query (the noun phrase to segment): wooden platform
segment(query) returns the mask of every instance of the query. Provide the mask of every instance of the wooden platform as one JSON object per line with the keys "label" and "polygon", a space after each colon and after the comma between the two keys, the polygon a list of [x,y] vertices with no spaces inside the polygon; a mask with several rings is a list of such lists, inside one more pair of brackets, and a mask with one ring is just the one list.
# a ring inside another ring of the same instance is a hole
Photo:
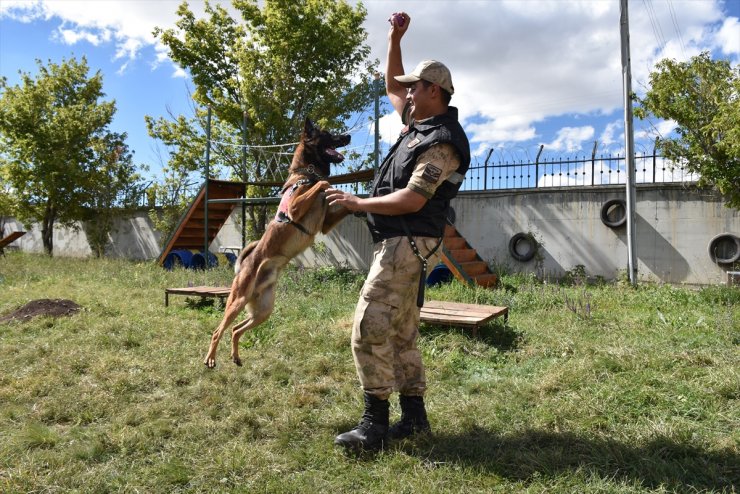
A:
{"label": "wooden platform", "polygon": [[421,321],[426,323],[462,327],[471,329],[473,336],[477,336],[477,332],[478,328],[490,321],[500,316],[504,316],[504,321],[508,321],[508,308],[495,306],[459,303],[443,301],[425,301],[420,314]]}
{"label": "wooden platform", "polygon": [[[478,328],[490,321],[500,316],[504,316],[504,321],[508,321],[508,308],[495,306],[470,304],[442,301],[426,301],[420,312],[420,321],[427,323],[468,328],[472,330],[473,336],[477,335]],[[197,296],[203,298],[220,298],[223,303],[230,293],[230,287],[195,286],[180,288],[165,288],[165,306],[169,306],[169,295]]]}
{"label": "wooden platform", "polygon": [[169,306],[169,295],[198,296],[202,298],[219,298],[223,303],[230,293],[230,287],[220,287],[198,286],[193,287],[177,288],[165,288],[165,306]]}

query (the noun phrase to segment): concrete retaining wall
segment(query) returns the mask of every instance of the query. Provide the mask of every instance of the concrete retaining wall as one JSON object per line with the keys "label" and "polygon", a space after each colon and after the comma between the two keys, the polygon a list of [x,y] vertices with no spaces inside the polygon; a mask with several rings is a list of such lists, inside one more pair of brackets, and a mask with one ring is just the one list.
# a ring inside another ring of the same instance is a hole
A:
{"label": "concrete retaining wall", "polygon": [[[457,217],[456,226],[483,259],[505,272],[535,272],[538,276],[554,279],[582,264],[588,275],[614,279],[627,271],[627,239],[625,227],[611,229],[601,221],[601,208],[607,200],[624,197],[624,186],[595,187],[557,188],[476,192],[462,192],[453,203]],[[708,255],[708,244],[715,235],[722,233],[740,234],[740,211],[725,207],[722,197],[715,193],[684,185],[651,185],[638,185],[636,200],[636,245],[639,279],[671,283],[704,284],[724,283],[729,266],[714,264]],[[358,269],[367,269],[372,256],[372,243],[363,218],[350,216],[327,236],[319,236],[315,245],[295,260],[306,267],[340,263]],[[112,237],[108,255],[135,259],[155,259],[159,253],[159,235],[152,230],[146,213],[142,212],[129,219],[121,220],[117,232]],[[83,229],[77,232],[59,228],[55,233],[55,255],[86,256],[91,254]],[[528,262],[517,262],[509,252],[508,244],[512,236],[520,232],[530,232],[540,244],[538,254]],[[241,245],[241,237],[235,223],[229,220],[210,248],[216,252],[220,247]],[[40,232],[35,228],[14,244],[25,251],[43,252]],[[5,233],[22,227],[6,220]]]}

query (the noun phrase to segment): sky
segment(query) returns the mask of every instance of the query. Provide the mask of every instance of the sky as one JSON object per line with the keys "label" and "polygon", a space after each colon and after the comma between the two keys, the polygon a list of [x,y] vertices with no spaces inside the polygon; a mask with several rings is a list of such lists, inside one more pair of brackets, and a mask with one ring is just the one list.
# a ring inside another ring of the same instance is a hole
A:
{"label": "sky", "polygon": [[[492,151],[492,162],[533,160],[542,144],[542,159],[590,155],[596,140],[599,154],[624,154],[624,127],[619,0],[423,0],[407,1],[366,0],[367,17],[364,25],[372,56],[385,68],[389,14],[405,10],[411,17],[411,24],[402,42],[404,66],[409,72],[420,60],[434,58],[450,67],[456,92],[452,99],[469,138],[474,158],[481,164]],[[0,74],[13,86],[20,82],[18,71],[37,74],[36,61],[60,63],[64,59],[86,57],[92,73],[102,71],[105,100],[115,99],[118,109],[110,130],[127,133],[135,163],[149,165],[149,179],[159,180],[167,152],[147,134],[143,116],[192,115],[189,94],[193,87],[186,71],[174,64],[152,33],[155,27],[174,27],[179,0],[0,0]],[[705,50],[736,65],[740,62],[740,0],[630,0],[628,9],[633,92],[644,95],[650,72],[658,61],[667,57],[683,62]],[[673,122],[635,120],[635,151],[651,153],[655,134],[671,135]],[[387,106],[379,124],[384,148],[394,141],[401,128],[400,118]],[[363,126],[354,130],[352,148],[363,153],[373,150],[372,128]],[[202,15],[204,2],[192,0],[188,3],[197,16]],[[233,11],[229,1],[214,1]]]}

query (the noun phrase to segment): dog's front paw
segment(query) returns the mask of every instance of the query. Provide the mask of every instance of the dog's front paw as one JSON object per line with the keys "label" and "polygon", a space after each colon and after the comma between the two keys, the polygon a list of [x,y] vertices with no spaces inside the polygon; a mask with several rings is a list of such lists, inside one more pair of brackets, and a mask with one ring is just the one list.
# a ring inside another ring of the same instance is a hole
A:
{"label": "dog's front paw", "polygon": [[210,369],[212,369],[216,367],[216,361],[215,357],[213,357],[207,356],[203,362],[206,367]]}
{"label": "dog's front paw", "polygon": [[231,358],[234,363],[235,364],[240,367],[242,366],[242,362],[240,358],[241,357],[236,356]]}

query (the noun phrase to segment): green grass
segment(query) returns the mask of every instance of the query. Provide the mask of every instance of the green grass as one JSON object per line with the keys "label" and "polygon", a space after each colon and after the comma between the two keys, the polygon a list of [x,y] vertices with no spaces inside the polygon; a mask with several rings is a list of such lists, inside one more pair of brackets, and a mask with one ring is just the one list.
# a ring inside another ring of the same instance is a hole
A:
{"label": "green grass", "polygon": [[[483,328],[475,340],[465,330],[424,326],[420,342],[429,380],[427,403],[434,436],[396,444],[376,455],[349,458],[333,446],[333,436],[353,426],[360,417],[362,403],[349,346],[351,319],[363,275],[340,269],[289,270],[282,277],[273,318],[242,339],[242,368],[229,363],[227,340],[221,342],[218,368],[208,371],[201,362],[222,310],[218,306],[171,295],[169,308],[164,307],[164,288],[191,284],[226,285],[232,280],[227,268],[207,272],[165,271],[151,263],[53,258],[12,252],[0,258],[0,317],[37,298],[66,298],[84,307],[72,317],[0,324],[0,492],[349,492],[414,493],[522,492],[537,493],[736,492],[740,483],[740,289],[714,286],[699,290],[672,286],[603,284],[546,285],[526,277],[504,276],[500,290],[469,289],[456,282],[427,291],[428,298],[509,306],[509,323],[497,321]],[[397,399],[393,397],[392,415],[398,415]]]}

